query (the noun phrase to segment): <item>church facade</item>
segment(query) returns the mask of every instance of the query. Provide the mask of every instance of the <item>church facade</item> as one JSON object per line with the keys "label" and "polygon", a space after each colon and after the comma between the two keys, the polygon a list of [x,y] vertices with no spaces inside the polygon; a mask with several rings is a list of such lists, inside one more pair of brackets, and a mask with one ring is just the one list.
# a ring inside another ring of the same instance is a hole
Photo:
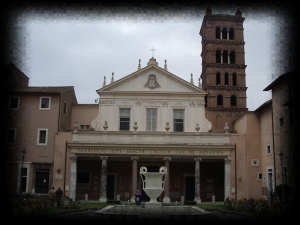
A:
{"label": "church facade", "polygon": [[[144,68],[139,64],[137,70],[117,81],[112,78],[109,85],[104,77],[103,86],[98,90],[99,100],[98,104],[77,104],[76,97],[68,92],[74,93],[74,88],[68,87],[54,91],[47,88],[41,88],[40,92],[32,89],[31,93],[43,99],[50,99],[47,111],[39,109],[39,113],[35,113],[36,127],[38,134],[46,138],[42,147],[44,151],[29,152],[37,148],[36,143],[26,142],[28,151],[25,162],[16,153],[12,157],[7,170],[11,177],[16,177],[15,181],[7,183],[11,190],[34,194],[47,194],[49,187],[59,187],[71,198],[95,200],[102,202],[109,200],[134,201],[134,195],[137,189],[143,191],[143,201],[150,200],[143,190],[139,169],[145,166],[149,172],[158,172],[161,166],[166,166],[168,173],[164,186],[164,191],[157,200],[167,203],[184,200],[197,202],[222,201],[227,198],[235,199],[268,197],[269,190],[275,187],[274,159],[272,143],[272,118],[270,114],[270,103],[263,104],[257,111],[249,112],[246,107],[245,65],[244,56],[243,21],[242,13],[238,10],[235,15],[212,14],[211,10],[207,9],[200,31],[202,38],[202,84],[195,85],[193,81],[186,81],[167,70],[166,60],[162,68],[153,56]],[[53,122],[58,120],[60,125],[57,130],[52,123],[43,125],[46,112],[48,117],[54,109],[59,111]],[[25,88],[14,92],[21,103],[25,98],[24,92],[31,92]],[[20,149],[24,143],[11,143],[10,148]],[[37,175],[42,177],[41,184],[37,185]],[[21,122],[16,122],[15,126],[21,126],[18,130],[22,130]],[[34,134],[27,138],[23,133],[24,139],[35,138]],[[69,97],[64,97],[67,90]],[[54,93],[61,97],[54,97]]]}

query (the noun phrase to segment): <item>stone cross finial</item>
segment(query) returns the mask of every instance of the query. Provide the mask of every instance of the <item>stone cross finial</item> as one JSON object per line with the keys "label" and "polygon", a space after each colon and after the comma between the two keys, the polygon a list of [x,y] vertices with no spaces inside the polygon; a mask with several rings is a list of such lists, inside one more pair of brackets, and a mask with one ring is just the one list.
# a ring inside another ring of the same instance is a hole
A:
{"label": "stone cross finial", "polygon": [[149,50],[152,51],[152,59],[154,56],[154,52],[156,49],[155,50],[153,46],[152,49]]}

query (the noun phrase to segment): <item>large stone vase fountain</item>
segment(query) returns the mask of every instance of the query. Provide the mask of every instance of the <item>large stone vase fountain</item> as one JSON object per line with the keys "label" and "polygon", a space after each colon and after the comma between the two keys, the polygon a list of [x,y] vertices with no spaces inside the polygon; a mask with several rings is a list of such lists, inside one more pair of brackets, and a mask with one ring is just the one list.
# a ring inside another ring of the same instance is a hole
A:
{"label": "large stone vase fountain", "polygon": [[155,206],[163,204],[159,202],[158,203],[157,199],[161,194],[164,190],[165,178],[166,180],[167,172],[167,168],[163,166],[159,168],[159,172],[147,172],[147,168],[143,166],[143,167],[140,168],[140,174],[142,181],[143,189],[148,196],[150,197],[150,201],[145,203],[145,207],[148,206]]}

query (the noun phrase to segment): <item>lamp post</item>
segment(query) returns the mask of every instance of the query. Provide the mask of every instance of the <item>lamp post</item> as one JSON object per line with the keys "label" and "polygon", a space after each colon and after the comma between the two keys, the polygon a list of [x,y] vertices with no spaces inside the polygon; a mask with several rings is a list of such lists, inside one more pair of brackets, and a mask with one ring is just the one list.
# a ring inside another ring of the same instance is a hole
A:
{"label": "lamp post", "polygon": [[284,153],[281,151],[279,155],[281,162],[282,177],[282,202],[284,202],[284,178],[283,163]]}
{"label": "lamp post", "polygon": [[20,186],[19,193],[19,197],[21,197],[22,189],[22,175],[23,169],[24,159],[26,155],[26,150],[24,149],[20,152],[22,152],[22,163],[20,177]]}

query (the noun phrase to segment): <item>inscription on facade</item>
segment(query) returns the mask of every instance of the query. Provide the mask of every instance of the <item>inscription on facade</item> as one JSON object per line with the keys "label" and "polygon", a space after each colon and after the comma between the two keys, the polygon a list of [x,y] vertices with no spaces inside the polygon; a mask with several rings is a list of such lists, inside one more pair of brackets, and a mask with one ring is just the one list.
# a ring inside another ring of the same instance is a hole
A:
{"label": "inscription on facade", "polygon": [[112,154],[121,155],[119,154],[128,155],[132,155],[130,154],[137,155],[135,154],[144,155],[154,155],[152,154],[159,155],[201,155],[214,156],[218,155],[221,156],[226,155],[230,155],[230,150],[178,150],[139,150],[141,149],[135,150],[131,150],[111,149],[91,149],[85,148],[83,149],[73,149],[72,148],[71,153],[80,154]]}

